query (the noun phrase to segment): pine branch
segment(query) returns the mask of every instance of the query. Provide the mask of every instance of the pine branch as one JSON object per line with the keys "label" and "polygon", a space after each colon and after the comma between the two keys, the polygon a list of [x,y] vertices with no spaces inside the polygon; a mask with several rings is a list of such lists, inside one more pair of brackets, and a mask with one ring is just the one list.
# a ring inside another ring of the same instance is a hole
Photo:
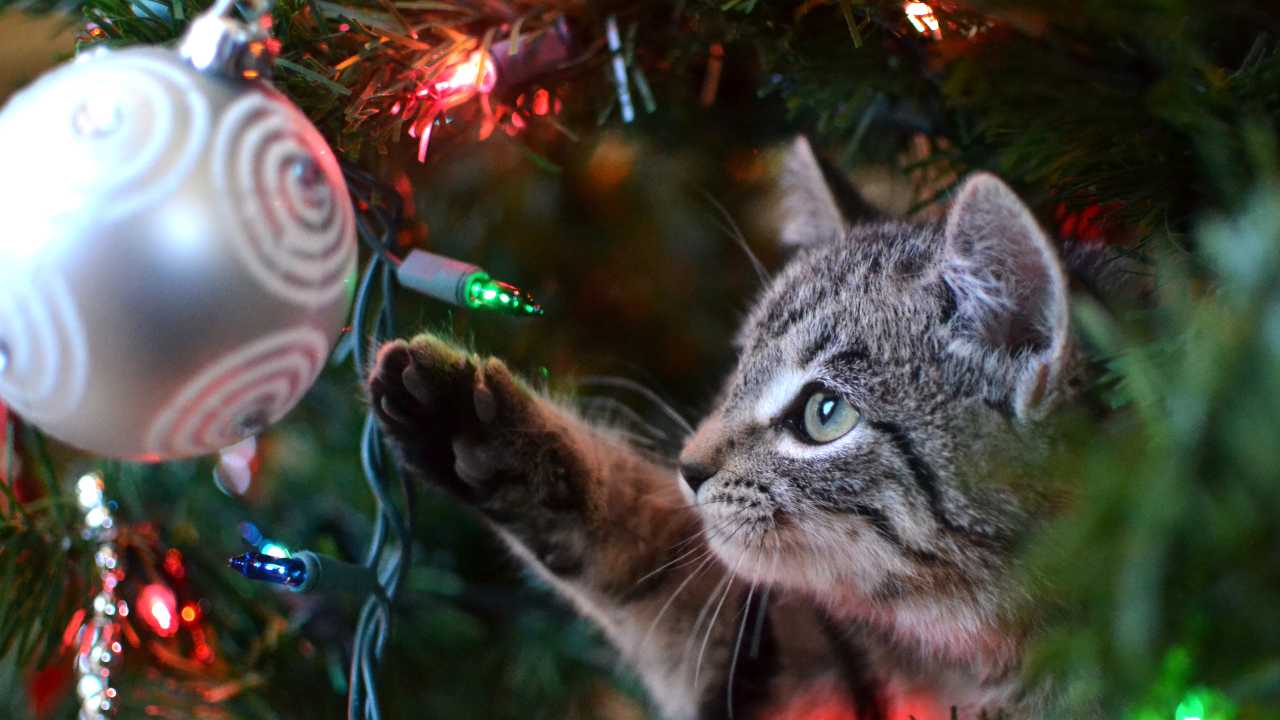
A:
{"label": "pine branch", "polygon": [[1223,707],[1238,706],[1242,717],[1261,717],[1280,700],[1280,687],[1248,681],[1274,671],[1274,648],[1280,637],[1264,608],[1280,596],[1280,569],[1271,558],[1244,549],[1280,547],[1280,487],[1274,482],[1280,448],[1262,429],[1280,402],[1280,345],[1268,338],[1270,318],[1280,317],[1280,193],[1273,147],[1255,150],[1250,160],[1261,178],[1235,213],[1202,223],[1198,233],[1199,256],[1161,252],[1164,299],[1158,312],[1122,322],[1086,309],[1079,324],[1112,361],[1111,366],[1133,404],[1130,418],[1103,434],[1087,426],[1054,468],[1063,481],[1082,483],[1074,508],[1037,544],[1033,574],[1042,606],[1064,610],[1041,644],[1043,668],[1066,669],[1085,686],[1096,690],[1110,712],[1167,714],[1196,683],[1222,689],[1213,717],[1229,717]]}
{"label": "pine branch", "polygon": [[85,602],[87,590],[84,579],[93,577],[91,554],[51,512],[52,503],[46,500],[29,503],[0,520],[0,657],[10,656],[23,665],[37,665],[46,661],[58,647],[61,640],[61,630],[75,611]]}

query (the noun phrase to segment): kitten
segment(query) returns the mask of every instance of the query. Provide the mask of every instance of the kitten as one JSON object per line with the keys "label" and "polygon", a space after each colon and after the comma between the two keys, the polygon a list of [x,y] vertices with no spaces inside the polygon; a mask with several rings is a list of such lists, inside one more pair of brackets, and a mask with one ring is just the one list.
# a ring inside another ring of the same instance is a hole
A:
{"label": "kitten", "polygon": [[404,470],[446,489],[485,517],[513,550],[600,628],[642,678],[661,714],[672,719],[845,717],[934,719],[1045,718],[1048,691],[1020,687],[1019,676],[1028,629],[1014,612],[1021,595],[1011,576],[1015,545],[1045,515],[1051,499],[1037,489],[1032,467],[1048,446],[1042,421],[1071,394],[1077,364],[1068,327],[1068,293],[1062,265],[1028,209],[998,178],[980,173],[965,180],[941,225],[886,221],[853,226],[805,142],[799,141],[786,160],[786,214],[780,240],[799,249],[763,292],[736,340],[740,359],[712,411],[687,442],[676,467],[661,464],[530,389],[496,359],[471,356],[446,341],[429,335],[385,345],[369,381],[370,400]]}

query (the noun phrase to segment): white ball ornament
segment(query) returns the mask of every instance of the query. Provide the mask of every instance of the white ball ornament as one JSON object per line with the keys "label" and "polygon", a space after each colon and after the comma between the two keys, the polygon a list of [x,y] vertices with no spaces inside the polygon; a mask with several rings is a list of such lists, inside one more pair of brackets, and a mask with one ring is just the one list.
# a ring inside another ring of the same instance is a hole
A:
{"label": "white ball ornament", "polygon": [[154,461],[207,454],[256,434],[294,407],[320,372],[348,313],[357,259],[354,214],[339,165],[321,135],[296,107],[257,76],[268,68],[262,32],[212,13],[196,20],[179,51],[145,48],[95,52],[49,73],[12,99],[0,114],[0,399],[50,435],[98,455]]}

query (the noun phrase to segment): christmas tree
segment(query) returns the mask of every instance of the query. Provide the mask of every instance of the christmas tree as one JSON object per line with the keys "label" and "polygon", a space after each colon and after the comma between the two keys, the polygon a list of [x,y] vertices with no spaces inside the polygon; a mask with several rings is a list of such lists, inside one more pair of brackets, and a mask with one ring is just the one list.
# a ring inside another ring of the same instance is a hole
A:
{"label": "christmas tree", "polygon": [[[1066,487],[1072,501],[1025,553],[1026,584],[1046,612],[1033,670],[1067,678],[1072,700],[1116,718],[1280,718],[1280,449],[1274,426],[1280,395],[1280,11],[1259,2],[971,1],[649,2],[280,0],[268,11],[261,66],[334,149],[352,196],[362,281],[335,357],[289,417],[222,454],[166,463],[121,462],[81,453],[43,435],[37,419],[0,407],[0,716],[18,718],[70,717],[89,703],[123,717],[300,718],[341,716],[354,693],[356,716],[417,717],[648,717],[646,698],[594,629],[528,577],[481,523],[440,494],[402,485],[368,430],[360,387],[371,341],[431,330],[502,358],[525,376],[634,432],[636,442],[671,457],[735,359],[730,339],[758,287],[753,255],[768,269],[782,264],[761,207],[778,169],[771,149],[802,133],[884,211],[929,217],[968,171],[989,169],[1011,183],[1061,241],[1106,245],[1138,269],[1119,283],[1152,299],[1137,309],[1113,307],[1081,287],[1074,320],[1099,371],[1044,481]],[[206,2],[123,0],[0,3],[0,57],[7,63],[30,13],[67,23],[80,55],[105,47],[176,44]],[[291,593],[274,584],[250,582],[225,566],[228,557],[251,551],[286,562],[304,550],[396,579],[388,603],[365,591]],[[415,250],[467,261],[530,292],[546,314],[491,312],[510,286],[478,285],[455,298],[396,282],[397,266]],[[16,188],[37,170],[5,158],[0,188]],[[266,8],[242,2],[230,16],[253,20]],[[89,129],[111,123],[89,110]]]}

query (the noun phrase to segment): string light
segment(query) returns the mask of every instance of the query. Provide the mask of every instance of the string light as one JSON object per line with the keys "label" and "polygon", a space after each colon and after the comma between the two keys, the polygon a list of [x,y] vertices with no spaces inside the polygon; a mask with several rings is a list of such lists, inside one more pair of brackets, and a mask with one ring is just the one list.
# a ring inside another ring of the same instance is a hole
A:
{"label": "string light", "polygon": [[495,62],[489,54],[482,50],[476,50],[467,56],[465,60],[448,68],[444,73],[444,78],[433,83],[430,89],[419,89],[418,96],[424,96],[432,92],[451,106],[464,101],[476,93],[489,93],[497,83],[497,74]]}
{"label": "string light", "polygon": [[[442,77],[420,87],[414,95],[427,101],[418,114],[419,120],[410,126],[409,136],[418,138],[418,161],[424,162],[434,126],[438,117],[444,112],[465,102],[476,95],[489,93],[497,83],[497,68],[492,56],[484,50],[475,50],[466,56],[462,61],[449,66],[443,72]],[[393,107],[392,114],[396,114],[401,106],[398,101]]]}
{"label": "string light", "polygon": [[547,115],[550,109],[550,94],[548,90],[544,88],[540,88],[535,92],[533,100],[533,113],[537,116],[543,116]]}
{"label": "string light", "polygon": [[[537,77],[571,63],[576,55],[567,23],[561,17],[542,32],[493,40],[492,45],[473,38],[463,51],[455,51],[426,66],[414,68],[415,82],[407,94],[392,98],[385,118],[399,118],[408,136],[417,140],[419,162],[425,162],[428,148],[437,125],[446,125],[468,116],[449,112],[478,96],[481,111],[477,135],[482,141],[500,127],[509,137],[519,134],[532,117],[560,113],[560,104],[545,87],[534,98],[532,113],[521,114],[504,103],[491,100],[490,95],[500,83],[510,88],[520,86]],[[339,71],[359,60],[359,56],[352,56],[337,65]],[[617,47],[622,48],[615,21],[612,25]],[[622,103],[629,108],[630,102],[628,98]],[[617,62],[625,62],[619,53]]]}
{"label": "string light", "polygon": [[162,637],[171,637],[178,632],[178,620],[175,595],[169,587],[161,583],[152,583],[145,586],[140,592],[137,599],[137,603],[142,619],[154,633]]}
{"label": "string light", "polygon": [[247,553],[229,559],[229,565],[248,579],[283,585],[296,592],[340,593],[361,596],[379,592],[379,579],[370,568],[308,551],[301,551],[291,558],[276,558],[260,553]]}
{"label": "string light", "polygon": [[258,553],[278,559],[289,559],[293,554],[289,547],[284,544],[266,537],[255,524],[245,521],[239,524],[239,532],[245,543],[251,547]]}
{"label": "string light", "polygon": [[1202,720],[1204,716],[1204,709],[1203,704],[1197,697],[1191,697],[1180,703],[1175,712],[1175,720]]}
{"label": "string light", "polygon": [[937,40],[941,40],[942,34],[939,22],[931,6],[923,2],[909,2],[904,5],[904,11],[909,21],[920,34],[930,34]]}
{"label": "string light", "polygon": [[[160,638],[174,638],[185,624],[192,637],[195,660],[205,664],[215,661],[214,652],[198,622],[201,614],[198,604],[189,601],[179,608],[176,592],[167,584],[158,580],[143,586],[138,592],[133,614],[128,604],[116,594],[125,581],[124,557],[117,546],[117,529],[113,514],[113,504],[107,499],[102,475],[90,473],[78,478],[73,493],[84,517],[83,538],[99,543],[93,557],[102,584],[88,607],[75,612],[63,635],[63,644],[74,652],[75,689],[79,700],[78,720],[107,720],[119,711],[119,694],[112,682],[112,673],[120,664],[126,637],[133,637],[133,630],[124,624],[132,614]],[[180,581],[187,575],[181,551],[171,548],[164,552],[160,568],[171,580]]]}
{"label": "string light", "polygon": [[534,316],[543,314],[543,310],[527,293],[508,283],[493,279],[487,272],[475,265],[420,250],[412,250],[397,269],[397,277],[401,284],[433,298],[462,307],[495,311],[518,316]]}
{"label": "string light", "polygon": [[251,552],[229,559],[229,565],[246,578],[294,587],[301,587],[307,579],[307,568],[302,560],[290,558],[278,558],[261,553]]}
{"label": "string light", "polygon": [[175,579],[180,580],[184,578],[186,573],[181,552],[175,548],[170,548],[165,554],[163,565],[165,572],[171,577]]}
{"label": "string light", "polygon": [[524,292],[512,285],[494,279],[483,273],[476,273],[467,280],[466,304],[473,308],[499,311],[517,315],[541,315],[543,312],[540,306],[533,302]]}

